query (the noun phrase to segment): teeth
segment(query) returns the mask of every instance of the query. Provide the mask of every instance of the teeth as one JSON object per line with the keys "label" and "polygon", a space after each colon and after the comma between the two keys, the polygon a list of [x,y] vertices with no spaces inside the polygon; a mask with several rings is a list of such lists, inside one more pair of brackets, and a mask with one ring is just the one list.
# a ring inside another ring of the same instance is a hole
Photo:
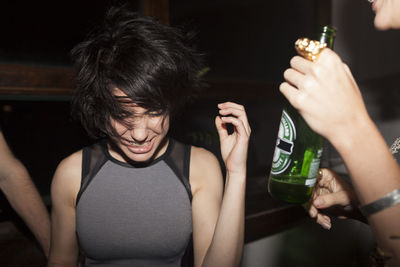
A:
{"label": "teeth", "polygon": [[366,0],[370,3],[372,3],[376,0]]}
{"label": "teeth", "polygon": [[138,147],[144,147],[148,145],[149,143],[150,142],[146,142],[142,144],[138,144],[132,141],[129,141],[130,144],[135,146]]}

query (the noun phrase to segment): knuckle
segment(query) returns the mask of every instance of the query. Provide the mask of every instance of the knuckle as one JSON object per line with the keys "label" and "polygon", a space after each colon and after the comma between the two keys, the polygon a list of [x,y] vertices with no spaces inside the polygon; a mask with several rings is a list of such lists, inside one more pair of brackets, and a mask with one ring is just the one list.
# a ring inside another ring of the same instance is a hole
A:
{"label": "knuckle", "polygon": [[326,72],[324,66],[323,66],[319,64],[315,64],[315,67],[314,65],[312,69],[311,67],[311,72],[314,77],[319,77],[323,76]]}
{"label": "knuckle", "polygon": [[307,76],[302,80],[301,81],[299,87],[304,90],[308,90],[313,87],[314,83],[314,82],[313,78],[312,78],[308,76]]}

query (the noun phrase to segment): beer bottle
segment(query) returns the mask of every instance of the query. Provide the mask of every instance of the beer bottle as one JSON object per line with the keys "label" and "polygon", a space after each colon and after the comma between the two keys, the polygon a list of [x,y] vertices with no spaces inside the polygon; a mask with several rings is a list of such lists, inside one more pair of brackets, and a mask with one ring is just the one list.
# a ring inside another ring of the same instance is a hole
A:
{"label": "beer bottle", "polygon": [[[283,110],[275,149],[268,184],[268,188],[269,192],[273,197],[289,203],[296,203],[301,204],[308,201],[312,193],[313,188],[317,178],[322,152],[323,142],[323,138],[312,130],[310,128],[295,108],[294,109],[287,101]],[[331,26],[324,26],[319,37],[319,43],[326,43],[328,48],[333,48],[333,43],[335,35],[335,28]]]}

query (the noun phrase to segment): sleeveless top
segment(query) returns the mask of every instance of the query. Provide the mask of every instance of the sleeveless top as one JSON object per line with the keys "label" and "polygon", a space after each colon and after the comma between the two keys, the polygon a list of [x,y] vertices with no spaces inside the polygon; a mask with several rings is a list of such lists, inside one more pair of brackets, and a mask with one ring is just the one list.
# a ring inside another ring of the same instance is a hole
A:
{"label": "sleeveless top", "polygon": [[85,266],[99,266],[103,267],[120,266],[181,266],[184,254],[191,245],[192,226],[191,195],[189,180],[190,146],[178,142],[170,139],[166,152],[150,163],[134,165],[118,161],[110,155],[105,141],[83,148],[82,165],[82,181],[80,190],[77,197],[76,212],[76,230],[80,246],[85,256]]}

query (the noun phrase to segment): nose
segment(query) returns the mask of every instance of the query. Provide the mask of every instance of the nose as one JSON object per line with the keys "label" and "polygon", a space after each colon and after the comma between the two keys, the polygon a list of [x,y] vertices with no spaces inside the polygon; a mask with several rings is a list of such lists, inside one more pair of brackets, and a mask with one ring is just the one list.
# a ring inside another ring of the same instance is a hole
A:
{"label": "nose", "polygon": [[148,136],[148,134],[147,127],[144,125],[139,125],[135,127],[133,127],[130,131],[130,135],[133,141],[138,143],[145,142]]}

